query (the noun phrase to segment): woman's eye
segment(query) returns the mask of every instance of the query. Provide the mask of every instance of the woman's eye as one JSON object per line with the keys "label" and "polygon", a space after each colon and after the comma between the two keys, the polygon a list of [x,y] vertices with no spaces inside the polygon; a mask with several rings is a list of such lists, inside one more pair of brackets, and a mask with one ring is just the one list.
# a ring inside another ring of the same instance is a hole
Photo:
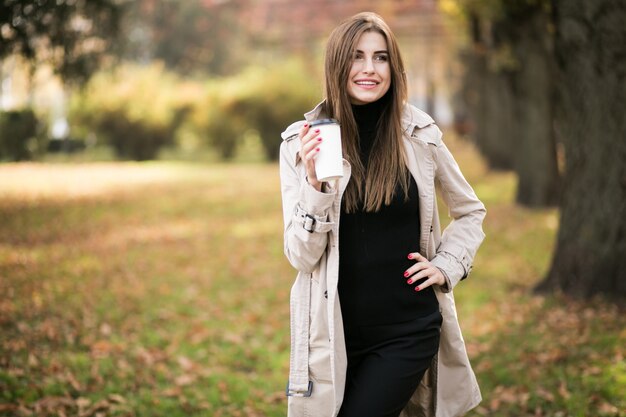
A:
{"label": "woman's eye", "polygon": [[364,56],[361,54],[357,54],[359,53],[355,54],[354,55],[354,59],[355,61],[359,61],[364,59]]}
{"label": "woman's eye", "polygon": [[378,55],[374,57],[374,60],[378,62],[386,62],[388,59],[387,55]]}

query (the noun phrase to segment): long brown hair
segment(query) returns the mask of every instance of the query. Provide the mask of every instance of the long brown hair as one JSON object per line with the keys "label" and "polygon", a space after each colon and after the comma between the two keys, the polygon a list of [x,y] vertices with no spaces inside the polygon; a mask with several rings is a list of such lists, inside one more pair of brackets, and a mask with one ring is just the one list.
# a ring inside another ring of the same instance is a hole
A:
{"label": "long brown hair", "polygon": [[[389,205],[393,198],[396,186],[400,182],[406,198],[408,198],[409,174],[405,164],[405,157],[402,139],[402,117],[403,107],[407,99],[407,82],[404,66],[396,39],[388,26],[379,15],[369,12],[364,12],[347,19],[334,29],[327,42],[325,58],[325,77],[326,109],[330,117],[337,119],[341,123],[342,143],[344,155],[352,167],[352,176],[344,195],[345,209],[349,212],[355,212],[362,202],[364,211],[371,212],[379,211],[383,204]],[[354,54],[358,42],[362,34],[369,31],[379,32],[386,39],[390,66],[391,82],[385,107],[379,121],[376,136],[366,172],[359,155],[358,130],[353,114],[347,87]]]}

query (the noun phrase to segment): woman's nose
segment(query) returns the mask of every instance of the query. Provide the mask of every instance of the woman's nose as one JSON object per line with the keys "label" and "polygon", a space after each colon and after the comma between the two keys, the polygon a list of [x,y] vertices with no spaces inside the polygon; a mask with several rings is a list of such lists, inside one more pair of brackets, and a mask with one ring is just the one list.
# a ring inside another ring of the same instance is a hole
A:
{"label": "woman's nose", "polygon": [[375,72],[373,61],[372,59],[365,59],[363,65],[362,71],[365,73],[371,73]]}

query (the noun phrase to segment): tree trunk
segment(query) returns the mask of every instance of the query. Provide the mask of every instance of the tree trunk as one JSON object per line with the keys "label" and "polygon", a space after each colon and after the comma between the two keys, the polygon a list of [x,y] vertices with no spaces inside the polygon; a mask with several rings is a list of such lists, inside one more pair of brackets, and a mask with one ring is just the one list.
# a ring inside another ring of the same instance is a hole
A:
{"label": "tree trunk", "polygon": [[554,0],[556,35],[555,51],[560,72],[556,118],[557,127],[565,145],[565,174],[561,208],[561,219],[556,249],[548,277],[536,288],[541,291],[559,291],[579,297],[589,297],[598,293],[623,300],[626,296],[626,62],[626,3],[620,0]]}
{"label": "tree trunk", "polygon": [[540,8],[534,8],[529,16],[509,28],[513,36],[512,46],[518,66],[512,79],[515,102],[513,135],[515,135],[515,170],[518,176],[517,203],[531,207],[552,206],[558,204],[560,188],[556,154],[556,147],[553,123],[553,101],[554,63],[548,27],[549,16]]}
{"label": "tree trunk", "polygon": [[513,106],[511,86],[506,74],[501,73],[489,68],[487,55],[484,46],[479,46],[464,56],[466,70],[463,83],[464,87],[463,95],[472,125],[471,137],[486,160],[491,169],[510,170],[514,167],[514,155],[512,147],[514,140],[512,134],[513,120],[512,122]]}
{"label": "tree trunk", "polygon": [[4,103],[4,87],[3,89],[4,83],[4,59],[0,59],[0,111],[4,110],[3,101]]}

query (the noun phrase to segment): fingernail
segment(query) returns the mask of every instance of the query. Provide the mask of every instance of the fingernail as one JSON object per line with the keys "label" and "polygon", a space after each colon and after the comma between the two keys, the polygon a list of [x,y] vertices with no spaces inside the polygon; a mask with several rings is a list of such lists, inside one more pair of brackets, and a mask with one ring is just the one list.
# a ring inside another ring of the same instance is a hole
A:
{"label": "fingernail", "polygon": [[408,259],[412,259],[412,254],[409,254],[408,257]]}
{"label": "fingernail", "polygon": [[319,152],[320,150],[320,148],[316,148],[316,151]]}
{"label": "fingernail", "polygon": [[316,128],[315,133],[319,133],[320,131],[321,130],[317,129]]}
{"label": "fingernail", "polygon": [[407,284],[412,284],[412,279],[408,279],[410,280],[407,280]]}
{"label": "fingernail", "polygon": [[322,138],[319,138],[317,139],[319,143],[320,142],[322,141]]}
{"label": "fingernail", "polygon": [[418,291],[419,293],[420,289],[419,287],[415,287],[415,291]]}
{"label": "fingernail", "polygon": [[304,125],[305,128],[309,126],[306,122]]}
{"label": "fingernail", "polygon": [[404,273],[404,277],[408,277],[410,275],[408,271],[405,271]]}

